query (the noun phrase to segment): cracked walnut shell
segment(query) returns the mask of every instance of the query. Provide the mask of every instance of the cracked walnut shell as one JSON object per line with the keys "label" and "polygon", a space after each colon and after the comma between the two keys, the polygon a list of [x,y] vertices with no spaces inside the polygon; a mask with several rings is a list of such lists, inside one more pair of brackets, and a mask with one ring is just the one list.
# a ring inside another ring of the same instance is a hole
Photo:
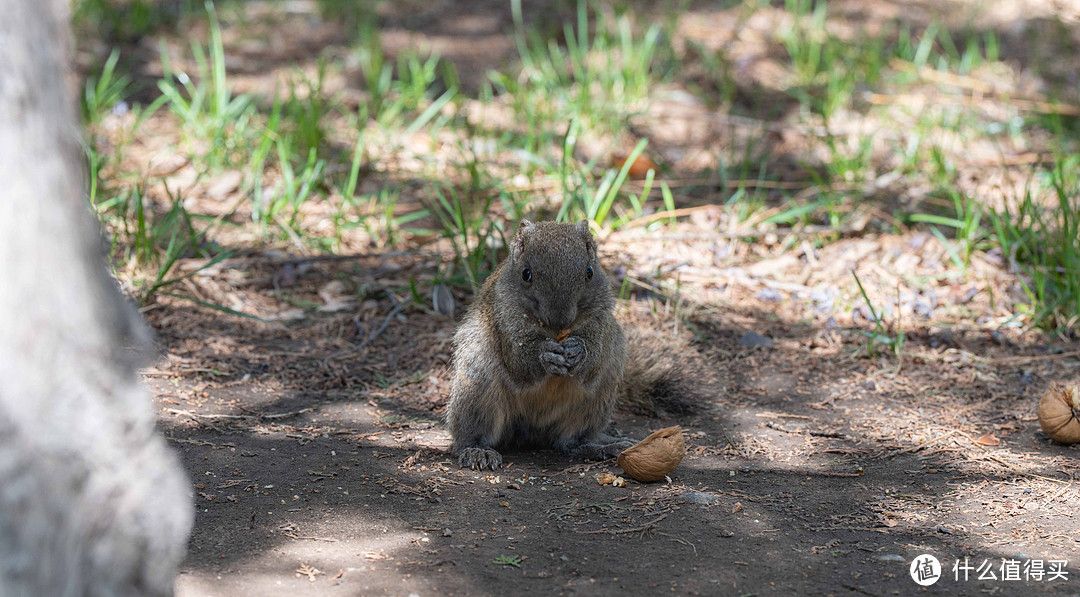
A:
{"label": "cracked walnut shell", "polygon": [[643,440],[619,454],[616,462],[628,475],[641,482],[657,481],[663,479],[680,464],[685,454],[685,447],[681,426],[674,426],[655,431]]}
{"label": "cracked walnut shell", "polygon": [[1041,398],[1038,409],[1038,419],[1042,428],[1053,440],[1063,443],[1080,443],[1080,388],[1074,385],[1063,387],[1052,382]]}

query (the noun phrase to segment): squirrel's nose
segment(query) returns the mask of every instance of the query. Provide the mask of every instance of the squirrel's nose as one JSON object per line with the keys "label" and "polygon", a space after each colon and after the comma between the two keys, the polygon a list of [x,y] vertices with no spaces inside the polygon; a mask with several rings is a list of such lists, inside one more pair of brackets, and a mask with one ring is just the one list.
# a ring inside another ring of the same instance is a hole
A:
{"label": "squirrel's nose", "polygon": [[570,308],[558,309],[548,313],[542,318],[543,323],[550,329],[558,331],[570,328],[576,318],[576,309],[572,307]]}

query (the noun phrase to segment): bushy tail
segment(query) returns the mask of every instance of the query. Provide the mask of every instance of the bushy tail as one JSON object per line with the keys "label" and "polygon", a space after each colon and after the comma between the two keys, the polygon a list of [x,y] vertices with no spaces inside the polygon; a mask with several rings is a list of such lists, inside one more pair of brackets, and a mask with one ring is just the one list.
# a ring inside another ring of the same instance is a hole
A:
{"label": "bushy tail", "polygon": [[699,355],[685,340],[669,332],[629,324],[623,326],[627,341],[627,361],[617,404],[618,409],[632,413],[657,417],[695,414],[705,409],[709,395],[701,381],[702,368]]}

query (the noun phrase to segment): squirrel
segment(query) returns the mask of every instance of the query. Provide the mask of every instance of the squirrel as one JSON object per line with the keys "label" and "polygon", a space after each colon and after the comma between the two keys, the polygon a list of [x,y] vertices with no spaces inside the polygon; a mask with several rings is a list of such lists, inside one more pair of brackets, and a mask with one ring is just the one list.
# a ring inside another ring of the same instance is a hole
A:
{"label": "squirrel", "polygon": [[648,384],[663,385],[663,370],[652,365],[662,362],[640,350],[630,351],[634,361],[628,369],[626,337],[614,316],[615,302],[610,285],[598,261],[597,246],[586,221],[570,224],[522,220],[509,247],[509,255],[485,281],[454,336],[453,372],[450,395],[445,415],[452,438],[451,450],[462,468],[497,469],[503,464],[498,448],[526,445],[551,448],[576,457],[599,460],[613,457],[636,442],[603,434],[617,402],[631,401],[631,409],[640,412],[645,397],[641,385],[623,378],[626,371]]}

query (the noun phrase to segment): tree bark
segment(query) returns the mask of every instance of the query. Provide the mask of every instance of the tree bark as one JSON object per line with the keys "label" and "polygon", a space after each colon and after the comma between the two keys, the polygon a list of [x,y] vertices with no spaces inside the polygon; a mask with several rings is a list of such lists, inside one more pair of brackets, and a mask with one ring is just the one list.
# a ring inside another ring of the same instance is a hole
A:
{"label": "tree bark", "polygon": [[85,197],[79,129],[73,98],[65,81],[70,41],[67,20],[68,0],[0,0],[0,467],[0,594],[6,597],[172,595],[175,570],[182,559],[192,522],[190,487],[176,457],[154,430],[155,411],[136,374],[137,346],[148,346],[146,329],[104,269],[101,239]]}

